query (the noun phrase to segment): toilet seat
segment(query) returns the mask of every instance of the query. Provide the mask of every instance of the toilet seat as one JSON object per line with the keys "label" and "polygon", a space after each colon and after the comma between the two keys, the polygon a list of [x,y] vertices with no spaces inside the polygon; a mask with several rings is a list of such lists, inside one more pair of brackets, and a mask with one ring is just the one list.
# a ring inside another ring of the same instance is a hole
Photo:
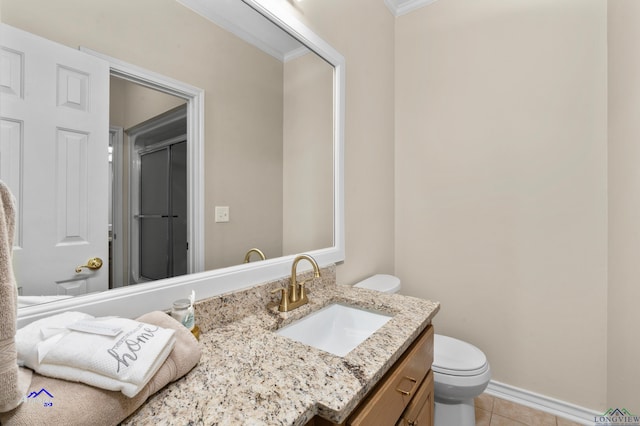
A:
{"label": "toilet seat", "polygon": [[433,371],[442,374],[457,376],[474,376],[483,374],[488,370],[489,366],[485,354],[480,350],[474,346],[466,342],[446,336],[436,334],[434,337],[434,360],[432,366]]}

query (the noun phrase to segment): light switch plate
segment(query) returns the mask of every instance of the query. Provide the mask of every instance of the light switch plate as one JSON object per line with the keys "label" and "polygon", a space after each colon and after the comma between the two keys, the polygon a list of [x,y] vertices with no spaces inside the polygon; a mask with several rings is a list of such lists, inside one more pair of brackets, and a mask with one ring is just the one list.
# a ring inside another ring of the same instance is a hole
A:
{"label": "light switch plate", "polygon": [[229,207],[227,206],[216,206],[215,209],[215,222],[218,223],[222,223],[229,222],[230,219],[229,214]]}

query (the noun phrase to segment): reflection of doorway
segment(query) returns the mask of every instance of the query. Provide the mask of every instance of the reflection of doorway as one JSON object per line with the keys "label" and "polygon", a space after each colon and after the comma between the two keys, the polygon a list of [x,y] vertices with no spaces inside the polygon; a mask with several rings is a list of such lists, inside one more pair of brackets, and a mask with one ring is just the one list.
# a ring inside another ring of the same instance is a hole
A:
{"label": "reflection of doorway", "polygon": [[[110,250],[113,266],[110,276],[110,288],[174,276],[174,270],[184,274],[186,267],[173,268],[173,257],[159,256],[158,247],[167,247],[168,241],[160,242],[154,239],[173,235],[173,224],[163,233],[159,233],[159,221],[168,221],[167,207],[161,212],[150,212],[141,217],[140,205],[143,196],[148,206],[156,205],[163,199],[172,199],[168,195],[170,186],[165,182],[152,182],[159,170],[154,170],[152,158],[157,158],[153,153],[178,142],[184,142],[181,192],[184,196],[181,218],[184,224],[182,232],[178,232],[186,241],[186,194],[187,190],[186,175],[188,170],[186,158],[187,154],[187,105],[184,99],[142,85],[134,81],[128,81],[112,75],[110,83],[110,124],[126,129],[120,140],[114,139],[113,166],[113,229]],[[146,172],[149,176],[145,191],[141,191],[140,166],[143,155],[148,158]],[[141,265],[145,266],[146,274],[141,274]],[[146,249],[140,249],[142,240]],[[180,246],[186,251],[186,243]],[[144,240],[140,238],[143,231],[145,236]],[[116,182],[116,177],[122,181]],[[140,222],[145,222],[141,228]],[[153,236],[153,241],[147,237]]]}
{"label": "reflection of doorway", "polygon": [[[134,284],[131,278],[130,252],[129,235],[135,235],[131,230],[131,216],[129,210],[133,200],[137,199],[132,193],[136,191],[130,168],[132,164],[134,155],[130,141],[131,131],[140,123],[179,104],[184,110],[184,133],[188,137],[186,174],[187,222],[188,245],[187,268],[188,273],[198,272],[204,270],[204,242],[202,237],[204,225],[203,208],[204,192],[203,158],[204,130],[204,90],[107,56],[83,47],[82,51],[105,60],[109,63],[111,74],[111,96],[110,115],[112,124],[129,130],[122,144],[114,148],[113,178],[114,209],[113,224],[114,236],[114,258],[122,257],[122,274],[117,273],[118,268],[114,264],[113,288]],[[113,101],[114,91],[114,81],[130,83],[139,88],[150,89],[145,93],[138,91],[134,94],[128,94],[128,99],[137,101],[146,100],[146,106],[157,110],[154,114],[139,115],[134,110]],[[149,93],[160,94],[174,98],[178,102],[167,106],[155,96],[149,99]],[[119,123],[113,120],[115,116],[125,120]],[[119,147],[123,148],[117,160],[117,152]],[[121,212],[121,220],[118,226],[117,219]]]}

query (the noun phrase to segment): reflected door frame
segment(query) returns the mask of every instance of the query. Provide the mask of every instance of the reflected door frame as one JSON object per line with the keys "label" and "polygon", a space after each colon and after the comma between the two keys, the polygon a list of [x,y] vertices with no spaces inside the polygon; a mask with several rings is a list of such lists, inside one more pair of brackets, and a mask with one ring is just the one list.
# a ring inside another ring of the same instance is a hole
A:
{"label": "reflected door frame", "polygon": [[[142,86],[168,94],[185,100],[187,105],[187,135],[189,142],[187,148],[187,206],[188,224],[187,234],[189,248],[187,262],[188,273],[204,271],[204,239],[200,237],[204,234],[204,109],[205,95],[204,90],[160,74],[111,57],[84,47],[80,47],[81,51],[109,62],[111,76],[117,77]],[[130,236],[132,230],[128,229]]]}
{"label": "reflected door frame", "polygon": [[117,126],[110,126],[110,139],[111,155],[110,198],[111,217],[110,236],[110,252],[111,260],[109,264],[110,268],[109,289],[120,287],[124,284],[124,239],[122,211],[123,212],[122,197],[117,194],[123,194],[123,152],[124,128]]}

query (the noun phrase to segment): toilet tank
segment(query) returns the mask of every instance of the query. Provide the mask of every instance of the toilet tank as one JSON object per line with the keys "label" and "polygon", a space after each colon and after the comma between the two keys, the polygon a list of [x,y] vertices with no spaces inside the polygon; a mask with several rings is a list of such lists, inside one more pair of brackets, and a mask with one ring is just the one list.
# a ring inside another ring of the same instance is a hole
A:
{"label": "toilet tank", "polygon": [[354,287],[365,288],[382,292],[387,293],[396,293],[400,290],[401,286],[400,279],[396,276],[385,274],[377,274],[359,282],[354,285]]}

